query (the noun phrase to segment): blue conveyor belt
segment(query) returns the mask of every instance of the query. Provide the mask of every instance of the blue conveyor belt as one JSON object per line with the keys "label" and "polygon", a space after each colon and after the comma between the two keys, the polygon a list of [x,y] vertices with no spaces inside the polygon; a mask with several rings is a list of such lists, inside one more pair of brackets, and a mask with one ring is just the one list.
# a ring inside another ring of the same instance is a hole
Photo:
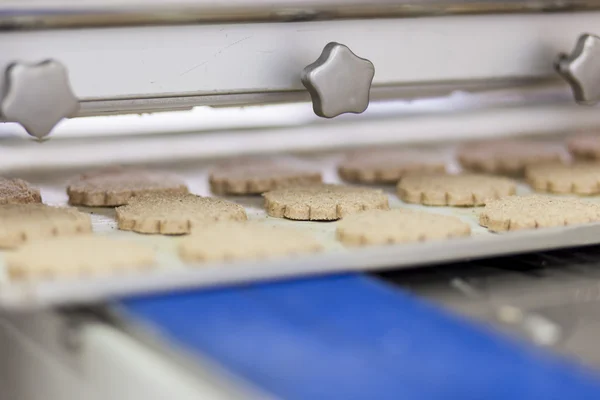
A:
{"label": "blue conveyor belt", "polygon": [[264,390],[284,399],[383,399],[483,399],[490,400],[541,399],[600,399],[600,381],[596,375],[575,364],[496,333],[484,327],[448,313],[429,303],[372,278],[360,275],[343,275],[205,291],[195,291],[122,300],[120,305],[126,316],[163,334],[164,338],[190,353],[207,356]]}

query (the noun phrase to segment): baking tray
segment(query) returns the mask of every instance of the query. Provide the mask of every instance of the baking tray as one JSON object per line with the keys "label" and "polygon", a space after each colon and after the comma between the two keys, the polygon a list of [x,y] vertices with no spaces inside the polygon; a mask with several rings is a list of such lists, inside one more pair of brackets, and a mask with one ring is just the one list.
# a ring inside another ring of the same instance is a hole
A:
{"label": "baking tray", "polygon": [[[100,235],[106,235],[119,239],[133,240],[153,246],[157,251],[158,267],[153,271],[106,276],[21,282],[10,280],[5,272],[4,254],[0,251],[0,308],[18,310],[106,301],[114,298],[149,292],[198,287],[212,287],[237,283],[348,271],[363,271],[414,268],[460,260],[600,243],[600,223],[566,227],[497,234],[493,234],[477,224],[479,208],[430,207],[404,204],[395,195],[394,186],[380,187],[389,194],[391,208],[404,207],[457,216],[472,226],[472,237],[422,243],[352,248],[347,248],[335,240],[336,222],[319,222],[297,221],[268,217],[262,207],[262,198],[245,196],[225,197],[244,206],[250,219],[269,225],[294,227],[312,233],[326,248],[322,253],[257,261],[195,264],[185,264],[179,260],[176,251],[179,238],[156,235],[144,235],[117,230],[113,209],[80,207],[82,211],[90,213],[94,231]],[[67,205],[65,182],[75,171],[23,172],[17,175],[40,187],[44,202],[53,205]],[[182,165],[162,165],[157,168],[178,173],[187,181],[192,192],[202,195],[209,195],[207,176],[211,162],[204,161]],[[305,160],[323,171],[325,182],[340,183],[335,167],[340,158],[340,153],[303,155]],[[519,195],[530,191],[526,185],[519,185]],[[600,201],[600,198],[588,198],[589,201]]]}

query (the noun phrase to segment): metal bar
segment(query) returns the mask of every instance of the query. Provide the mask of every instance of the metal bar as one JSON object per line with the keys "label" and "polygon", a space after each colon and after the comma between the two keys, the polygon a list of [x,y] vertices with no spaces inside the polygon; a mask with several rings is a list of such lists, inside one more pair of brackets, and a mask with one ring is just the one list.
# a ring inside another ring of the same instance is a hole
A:
{"label": "metal bar", "polygon": [[117,26],[239,22],[267,22],[308,21],[365,18],[382,18],[501,13],[521,13],[595,10],[600,9],[600,3],[592,0],[546,0],[528,1],[470,0],[335,0],[313,1],[285,0],[268,1],[264,0],[236,0],[227,2],[212,0],[180,0],[176,2],[167,2],[163,0],[142,1],[138,0],[121,1],[117,4],[109,4],[100,0],[81,2],[71,0],[55,1],[49,4],[45,1],[13,1],[4,1],[0,9],[0,29],[34,29],[73,28],[107,26]]}

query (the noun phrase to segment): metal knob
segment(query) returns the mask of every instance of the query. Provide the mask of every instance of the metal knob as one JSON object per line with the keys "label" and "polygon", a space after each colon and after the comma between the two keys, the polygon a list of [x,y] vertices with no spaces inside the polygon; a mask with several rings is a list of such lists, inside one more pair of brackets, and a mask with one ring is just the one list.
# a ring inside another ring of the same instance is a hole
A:
{"label": "metal knob", "polygon": [[579,37],[575,47],[571,54],[560,54],[555,64],[556,70],[570,85],[574,94],[575,99],[578,103],[591,105],[600,101],[600,37],[588,34],[585,34]]}
{"label": "metal knob", "polygon": [[27,131],[31,135],[40,139],[48,135],[57,123],[64,118],[74,116],[79,108],[79,102],[71,89],[66,68],[60,63],[54,60],[47,60],[37,64],[14,63],[7,67],[5,74],[5,93],[0,107],[0,111],[7,121],[20,123]]}
{"label": "metal knob", "polygon": [[314,112],[321,117],[331,118],[344,113],[362,113],[367,109],[369,102],[369,94],[375,71],[374,66],[370,61],[356,56],[347,46],[333,42],[326,45],[322,53],[318,59],[303,70],[302,77],[302,82],[311,95]]}

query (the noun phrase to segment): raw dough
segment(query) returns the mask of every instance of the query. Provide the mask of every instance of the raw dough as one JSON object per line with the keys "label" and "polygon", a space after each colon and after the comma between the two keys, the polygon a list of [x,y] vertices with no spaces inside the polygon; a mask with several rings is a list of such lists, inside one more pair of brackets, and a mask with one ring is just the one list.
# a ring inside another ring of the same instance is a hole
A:
{"label": "raw dough", "polygon": [[470,235],[471,230],[469,225],[456,217],[430,213],[421,211],[415,211],[403,209],[394,209],[390,210],[372,210],[349,216],[337,223],[336,238],[346,245],[355,246],[374,244],[388,244],[443,239]]}
{"label": "raw dough", "polygon": [[507,178],[475,174],[448,175],[442,174],[409,175],[399,182],[397,188],[398,196],[407,203],[415,203],[433,206],[476,206],[485,204],[487,201],[515,194],[517,186],[515,181]]}
{"label": "raw dough", "polygon": [[507,140],[497,140],[465,145],[458,150],[458,159],[461,165],[466,169],[478,172],[519,176],[523,174],[526,166],[550,162],[562,162],[566,160],[567,156],[566,151],[560,144],[529,140]]}
{"label": "raw dough", "polygon": [[186,237],[180,241],[179,250],[180,257],[186,262],[215,261],[226,261],[242,259],[261,259],[303,253],[317,252],[323,249],[321,244],[312,236],[296,229],[266,226],[256,222],[247,222],[245,223],[218,223],[196,231],[191,235]]}
{"label": "raw dough", "polygon": [[336,220],[351,214],[370,209],[389,209],[388,197],[380,190],[340,185],[316,185],[311,187],[290,188],[271,191],[263,194],[265,201],[265,208],[269,216],[299,220]]}
{"label": "raw dough", "polygon": [[59,236],[71,236],[92,232],[92,226],[90,216],[73,208],[50,207],[46,205],[32,203],[34,204],[9,204],[0,206],[0,248],[13,248],[34,240]]}
{"label": "raw dough", "polygon": [[586,202],[575,198],[562,198],[540,195],[531,195],[527,196],[513,196],[493,201],[487,204],[480,215],[480,224],[495,232],[562,226],[600,221],[600,205]]}
{"label": "raw dough", "polygon": [[231,162],[216,168],[211,173],[209,179],[211,191],[216,194],[230,194],[234,195],[251,194],[261,194],[267,191],[282,188],[318,184],[322,182],[322,177],[320,172],[292,161],[278,160],[240,160],[236,162]]}
{"label": "raw dough", "polygon": [[117,206],[127,204],[131,198],[145,193],[188,193],[188,188],[180,178],[168,173],[156,172],[137,169],[129,169],[114,167],[89,172],[72,181],[67,188],[70,204],[74,205],[95,206]]}
{"label": "raw dough", "polygon": [[194,228],[218,221],[243,221],[247,220],[246,212],[242,206],[222,199],[203,197],[191,194],[152,193],[135,197],[130,200],[128,205],[116,208],[116,214],[119,230],[129,230],[142,233],[180,234],[187,234]]}
{"label": "raw dough", "polygon": [[442,173],[446,171],[446,164],[443,156],[430,151],[406,150],[364,150],[364,151],[352,153],[338,166],[338,172],[341,178],[350,182],[373,183],[396,183],[404,176],[411,173]]}
{"label": "raw dough", "polygon": [[17,204],[40,203],[42,202],[40,191],[30,186],[30,184],[20,179],[14,179],[0,178],[0,204]]}
{"label": "raw dough", "polygon": [[590,134],[585,134],[572,137],[567,142],[567,146],[571,154],[575,157],[581,159],[587,159],[596,160],[600,159],[600,135]]}
{"label": "raw dough", "polygon": [[538,192],[545,192],[565,194],[593,195],[600,193],[600,162],[584,162],[571,165],[550,164],[528,167],[526,171],[526,178],[528,183]]}
{"label": "raw dough", "polygon": [[60,277],[65,277],[101,275],[131,270],[137,270],[153,266],[155,259],[154,251],[148,247],[132,242],[111,239],[106,237],[86,235],[77,237],[61,238],[55,238],[26,244],[5,257],[10,277],[17,279],[34,279],[41,278],[50,279]]}

